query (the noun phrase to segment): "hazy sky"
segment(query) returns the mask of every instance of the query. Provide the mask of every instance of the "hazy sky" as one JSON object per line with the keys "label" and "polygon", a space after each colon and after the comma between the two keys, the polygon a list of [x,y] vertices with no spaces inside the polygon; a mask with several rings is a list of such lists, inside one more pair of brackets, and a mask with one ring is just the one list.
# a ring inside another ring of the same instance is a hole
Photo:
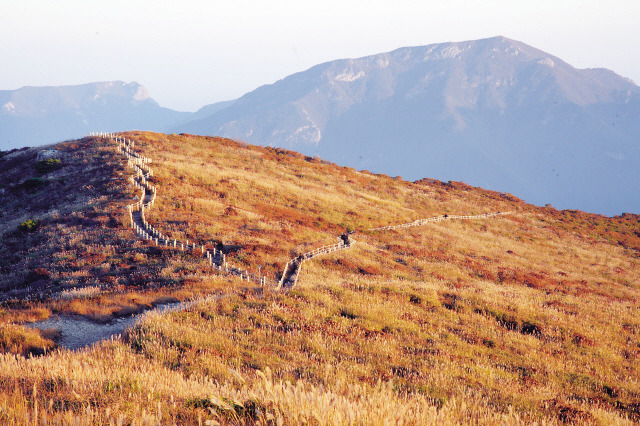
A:
{"label": "hazy sky", "polygon": [[63,85],[112,80],[136,81],[146,86],[153,98],[163,106],[190,111],[209,103],[236,98],[249,91],[325,61],[385,52],[401,47],[477,39],[501,35],[524,42],[561,58],[578,68],[606,67],[640,84],[640,0],[542,0],[394,1],[306,0],[234,0],[228,1],[182,0],[178,1],[148,0],[0,0],[0,90],[16,89],[23,86]]}

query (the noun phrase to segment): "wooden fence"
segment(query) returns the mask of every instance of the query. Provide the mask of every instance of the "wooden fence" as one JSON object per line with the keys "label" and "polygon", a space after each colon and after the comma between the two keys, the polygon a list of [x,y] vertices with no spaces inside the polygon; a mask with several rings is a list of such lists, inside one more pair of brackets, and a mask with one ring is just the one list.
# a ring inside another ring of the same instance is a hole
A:
{"label": "wooden fence", "polygon": [[116,134],[105,132],[90,133],[90,135],[110,139],[117,143],[117,151],[126,156],[128,166],[134,169],[135,175],[128,180],[134,187],[142,191],[138,201],[127,206],[131,226],[139,237],[150,241],[155,245],[178,249],[182,251],[200,251],[203,257],[214,270],[237,276],[244,281],[253,282],[262,286],[270,285],[277,288],[277,283],[260,274],[255,274],[236,267],[226,261],[226,254],[214,247],[210,249],[209,244],[199,245],[188,240],[182,241],[172,239],[157,229],[147,221],[146,214],[155,203],[157,195],[157,188],[148,181],[153,175],[153,171],[148,165],[153,160],[134,151],[135,142]]}
{"label": "wooden fence", "polygon": [[[302,254],[288,261],[285,267],[279,282],[269,280],[261,274],[257,275],[235,267],[227,262],[225,254],[215,248],[210,248],[206,245],[198,246],[195,242],[181,241],[170,238],[152,226],[146,219],[145,212],[149,211],[155,202],[157,194],[157,188],[148,181],[154,174],[149,165],[153,160],[134,151],[135,141],[127,139],[119,135],[106,132],[93,132],[90,136],[102,137],[116,141],[118,151],[126,156],[128,166],[134,169],[135,175],[128,179],[132,185],[142,191],[140,198],[137,202],[127,206],[131,226],[140,237],[158,245],[178,249],[182,251],[189,250],[195,252],[199,250],[214,270],[237,276],[242,280],[253,282],[263,286],[269,285],[279,289],[287,289],[296,286],[303,262],[318,256],[349,248],[356,242],[352,239],[348,245],[342,242],[336,244],[324,246]],[[358,232],[385,231],[419,226],[431,223],[454,219],[464,220],[492,218],[509,214],[513,212],[495,212],[476,215],[444,215],[417,220],[408,223],[365,229]]]}
{"label": "wooden fence", "polygon": [[342,242],[336,244],[324,246],[302,254],[290,260],[285,267],[281,278],[278,284],[277,289],[294,287],[297,283],[301,267],[304,262],[318,256],[335,252],[339,250],[350,248],[356,241],[351,239],[348,245]]}
{"label": "wooden fence", "polygon": [[372,231],[381,231],[420,226],[429,223],[439,222],[447,220],[456,219],[468,220],[473,219],[480,219],[493,218],[493,217],[511,214],[513,212],[496,212],[494,213],[488,213],[477,215],[443,215],[430,218],[420,219],[413,221],[413,222],[396,225],[366,229],[359,232]]}

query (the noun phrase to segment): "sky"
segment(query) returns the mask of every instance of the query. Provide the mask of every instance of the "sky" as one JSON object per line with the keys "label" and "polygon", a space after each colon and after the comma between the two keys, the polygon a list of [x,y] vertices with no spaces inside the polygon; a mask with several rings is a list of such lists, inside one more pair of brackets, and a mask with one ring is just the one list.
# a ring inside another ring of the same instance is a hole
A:
{"label": "sky", "polygon": [[562,59],[578,68],[605,67],[640,84],[640,0],[508,0],[387,1],[281,0],[183,0],[177,1],[149,0],[0,0],[0,90],[11,90],[26,86],[53,86],[117,80],[141,83],[161,106],[183,111],[194,111],[207,104],[236,98],[262,85],[271,83],[320,63],[337,59],[358,57],[390,51],[400,47],[486,38],[500,35],[526,43]]}

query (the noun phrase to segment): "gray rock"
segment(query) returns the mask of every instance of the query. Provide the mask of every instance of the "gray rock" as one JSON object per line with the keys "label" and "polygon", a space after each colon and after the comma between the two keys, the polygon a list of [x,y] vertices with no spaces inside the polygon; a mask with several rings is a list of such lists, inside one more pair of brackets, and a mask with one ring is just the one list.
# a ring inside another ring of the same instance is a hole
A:
{"label": "gray rock", "polygon": [[61,155],[60,151],[53,149],[49,149],[47,150],[43,150],[39,152],[38,153],[36,159],[38,161],[48,159],[60,159]]}

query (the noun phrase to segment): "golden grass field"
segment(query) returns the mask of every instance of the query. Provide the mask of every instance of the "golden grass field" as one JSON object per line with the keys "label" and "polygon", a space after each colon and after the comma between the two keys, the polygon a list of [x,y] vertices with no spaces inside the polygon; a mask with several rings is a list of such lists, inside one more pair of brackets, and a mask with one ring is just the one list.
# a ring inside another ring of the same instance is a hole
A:
{"label": "golden grass field", "polygon": [[[356,230],[354,247],[305,262],[296,288],[288,293],[249,287],[247,283],[213,272],[199,256],[156,247],[134,238],[124,208],[137,193],[127,185],[127,170],[113,143],[96,137],[60,144],[63,168],[43,175],[45,189],[25,186],[32,174],[35,150],[6,154],[0,161],[8,202],[0,218],[1,289],[7,294],[1,308],[0,424],[30,424],[36,422],[102,424],[313,424],[630,424],[640,421],[639,355],[640,351],[640,216],[628,214],[614,218],[529,205],[513,196],[455,183],[426,180],[415,182],[350,169],[285,150],[252,146],[221,138],[130,132],[125,135],[136,141],[136,150],[151,158],[159,198],[146,218],[169,237],[204,243],[224,242],[230,262],[277,280],[290,257],[333,242],[344,230]],[[55,348],[55,329],[42,334],[19,324],[53,314],[82,315],[96,321],[140,311],[164,300],[198,300],[187,310],[165,314],[150,313],[124,337],[75,352]],[[399,230],[366,232],[362,230],[441,215],[470,215],[512,210],[511,215],[481,220],[452,220]],[[21,222],[38,217],[39,227],[29,232],[17,230]],[[29,301],[24,296],[37,290],[43,297]]]}

